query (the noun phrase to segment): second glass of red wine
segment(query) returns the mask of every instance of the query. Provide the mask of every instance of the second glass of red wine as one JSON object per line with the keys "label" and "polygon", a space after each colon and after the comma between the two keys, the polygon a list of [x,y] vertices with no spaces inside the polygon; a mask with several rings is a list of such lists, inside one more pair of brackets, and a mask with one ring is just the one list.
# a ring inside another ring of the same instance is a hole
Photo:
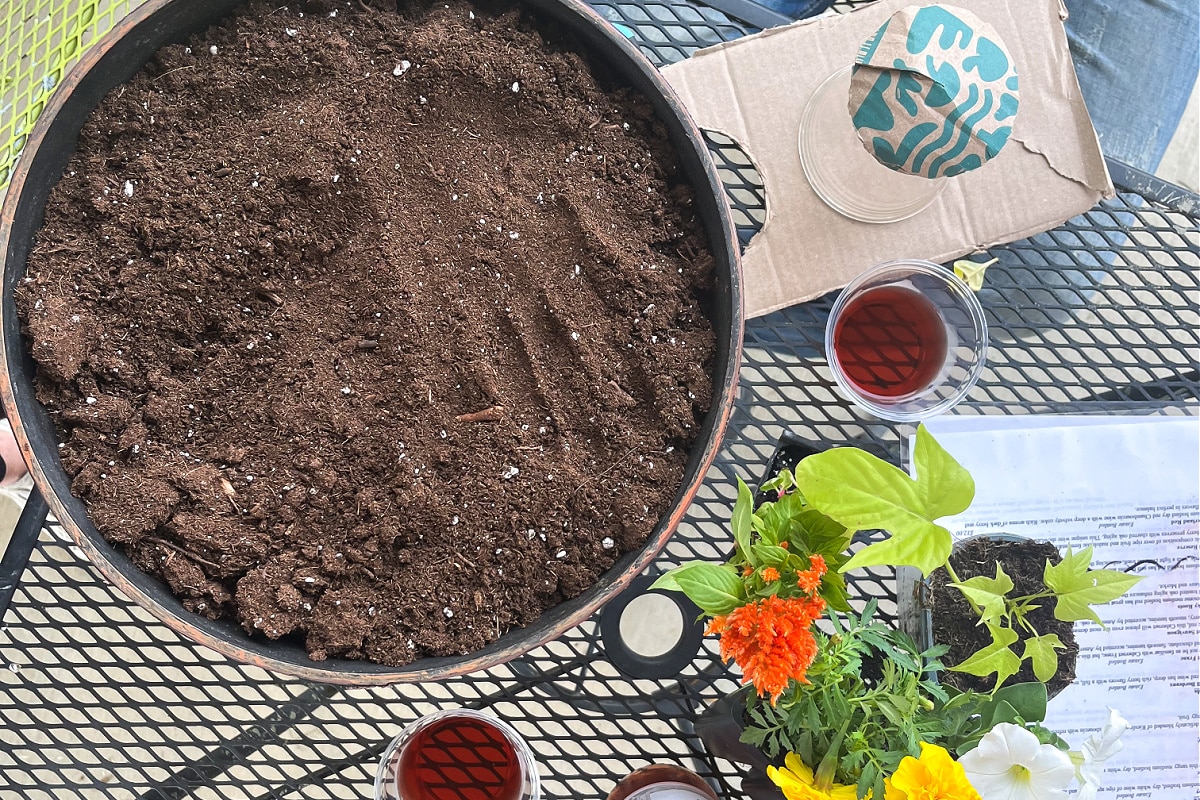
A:
{"label": "second glass of red wine", "polygon": [[411,723],[385,750],[378,770],[375,787],[375,800],[540,800],[540,785],[536,765],[528,745],[511,726],[492,716],[468,709],[455,709],[430,714]]}
{"label": "second glass of red wine", "polygon": [[844,394],[856,404],[882,419],[905,422],[919,421],[946,411],[963,399],[979,378],[985,363],[988,340],[984,311],[971,289],[949,270],[926,260],[897,260],[875,266],[851,282],[836,299],[826,327],[825,349],[834,378]]}

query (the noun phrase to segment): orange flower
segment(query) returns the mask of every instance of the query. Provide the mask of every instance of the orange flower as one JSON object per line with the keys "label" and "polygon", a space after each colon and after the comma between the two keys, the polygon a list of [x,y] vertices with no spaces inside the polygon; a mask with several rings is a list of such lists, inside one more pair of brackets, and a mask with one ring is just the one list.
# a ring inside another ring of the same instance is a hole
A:
{"label": "orange flower", "polygon": [[776,702],[792,679],[807,684],[806,671],[817,655],[817,645],[810,628],[825,610],[824,600],[819,597],[781,599],[775,595],[757,602],[744,605],[727,614],[714,617],[706,631],[720,635],[720,654],[725,661],[734,660],[743,672],[743,682],[752,684],[760,697],[769,694],[772,704]]}
{"label": "orange flower", "polygon": [[778,570],[774,567],[769,566],[762,569],[762,579],[767,583],[779,580],[780,574]]}
{"label": "orange flower", "polygon": [[788,549],[789,545],[789,541],[783,541],[779,543],[779,546],[784,549]]}
{"label": "orange flower", "polygon": [[826,563],[821,555],[813,555],[810,559],[811,569],[797,572],[797,583],[804,592],[809,595],[815,595],[819,589],[822,577],[827,571]]}

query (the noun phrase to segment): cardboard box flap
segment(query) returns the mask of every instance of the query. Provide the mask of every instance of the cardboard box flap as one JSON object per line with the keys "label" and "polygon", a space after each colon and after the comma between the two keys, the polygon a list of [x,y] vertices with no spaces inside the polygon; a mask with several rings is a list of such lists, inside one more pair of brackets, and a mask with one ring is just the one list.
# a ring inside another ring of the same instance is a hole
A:
{"label": "cardboard box flap", "polygon": [[[830,208],[811,189],[800,164],[796,140],[802,111],[817,87],[830,75],[853,62],[859,48],[893,13],[912,4],[912,0],[882,0],[848,14],[806,20],[700,51],[690,58],[662,70],[701,128],[720,131],[737,141],[764,180],[767,220],[744,254],[746,313],[753,317],[825,294],[844,285],[874,263],[902,257],[924,258],[938,263],[1053,228],[1115,193],[1077,82],[1062,22],[1065,17],[1060,0],[1013,0],[1007,3],[959,0],[952,4],[966,8],[996,28],[1016,62],[1022,102],[1008,146],[983,167],[949,179],[949,186],[928,208],[908,220],[876,225],[849,219]],[[832,147],[862,147],[859,141],[833,143]]]}

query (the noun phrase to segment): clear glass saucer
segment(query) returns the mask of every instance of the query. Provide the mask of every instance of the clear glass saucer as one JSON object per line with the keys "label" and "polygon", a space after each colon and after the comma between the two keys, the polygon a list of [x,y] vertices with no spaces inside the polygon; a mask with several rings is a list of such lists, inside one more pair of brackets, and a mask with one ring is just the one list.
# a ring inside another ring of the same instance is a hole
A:
{"label": "clear glass saucer", "polygon": [[804,172],[816,194],[829,206],[844,216],[867,223],[888,223],[910,218],[929,206],[946,187],[947,178],[929,179],[891,170],[876,160],[861,143],[854,129],[848,107],[851,67],[846,67],[827,78],[818,88],[803,112],[798,135],[799,155]]}

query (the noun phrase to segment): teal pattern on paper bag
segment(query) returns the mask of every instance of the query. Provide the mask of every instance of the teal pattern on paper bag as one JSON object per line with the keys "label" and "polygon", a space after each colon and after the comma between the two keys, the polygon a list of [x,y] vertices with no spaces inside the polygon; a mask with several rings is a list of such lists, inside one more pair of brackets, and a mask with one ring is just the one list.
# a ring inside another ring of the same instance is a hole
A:
{"label": "teal pattern on paper bag", "polygon": [[964,9],[935,5],[906,8],[894,15],[860,48],[852,74],[850,101],[852,121],[862,141],[880,162],[895,170],[931,178],[956,175],[979,167],[998,154],[1008,141],[1019,105],[1018,79],[1012,59],[994,29]]}

